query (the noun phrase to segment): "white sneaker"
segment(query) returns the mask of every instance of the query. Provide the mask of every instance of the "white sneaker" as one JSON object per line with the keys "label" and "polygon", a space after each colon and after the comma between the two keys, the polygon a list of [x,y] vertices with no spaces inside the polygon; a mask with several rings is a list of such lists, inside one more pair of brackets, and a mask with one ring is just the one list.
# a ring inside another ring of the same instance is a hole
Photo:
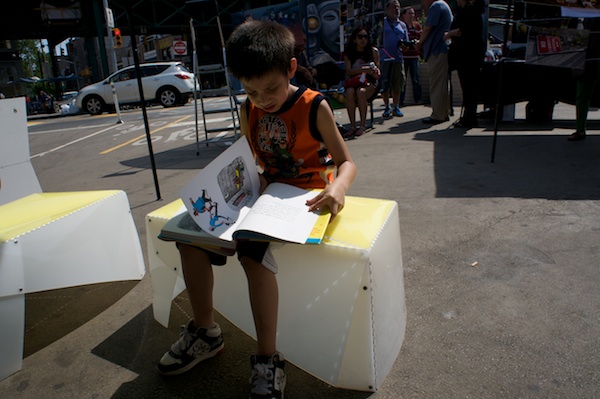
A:
{"label": "white sneaker", "polygon": [[179,338],[163,356],[159,361],[158,368],[161,373],[167,375],[177,375],[186,372],[202,361],[213,357],[221,353],[224,348],[224,344],[220,327],[217,323],[211,329],[201,328],[194,328],[192,319],[183,327]]}
{"label": "white sneaker", "polygon": [[286,376],[284,371],[285,361],[281,353],[277,352],[270,356],[261,356],[255,355],[251,356],[251,362],[252,370],[250,380],[252,386],[250,395],[250,399],[284,399],[284,391],[286,383]]}

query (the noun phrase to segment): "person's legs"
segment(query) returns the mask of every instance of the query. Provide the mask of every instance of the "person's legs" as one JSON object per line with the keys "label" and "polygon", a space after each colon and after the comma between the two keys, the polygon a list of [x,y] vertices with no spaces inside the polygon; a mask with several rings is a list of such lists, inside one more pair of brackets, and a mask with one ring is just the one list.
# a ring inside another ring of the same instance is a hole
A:
{"label": "person's legs", "polygon": [[[419,82],[419,59],[405,59],[404,63],[405,75],[405,79],[408,80],[409,74],[411,79],[413,94],[413,99],[415,104],[420,102],[422,95],[422,90],[421,86]],[[400,102],[403,106],[406,96],[406,84],[405,84],[400,97]]]}
{"label": "person's legs", "polygon": [[213,277],[212,264],[224,264],[226,259],[222,256],[208,253],[202,249],[178,243],[182,264],[182,268],[193,313],[193,319],[189,321],[187,325],[183,326],[179,338],[163,356],[160,360],[158,366],[159,371],[166,375],[176,375],[186,372],[200,362],[215,356],[222,352],[224,346],[220,326],[214,322],[213,307]]}
{"label": "person's legs", "polygon": [[370,86],[358,89],[356,93],[359,112],[360,118],[360,125],[356,132],[356,135],[359,136],[365,133],[366,129],[367,110],[368,106],[368,100],[374,95],[376,91],[376,87],[371,84]]}
{"label": "person's legs", "polygon": [[238,244],[238,254],[247,277],[248,283],[250,300],[257,337],[257,353],[251,356],[251,391],[250,398],[282,398],[286,382],[286,376],[284,371],[285,361],[283,355],[277,351],[276,339],[277,335],[278,307],[278,287],[275,274],[276,270],[276,265],[268,249],[268,243],[256,243],[249,242]]}
{"label": "person's legs", "polygon": [[346,102],[346,106],[349,118],[350,124],[350,128],[351,130],[355,129],[356,119],[356,115],[355,115],[357,103],[356,105],[356,89],[352,88],[345,89]]}
{"label": "person's legs", "polygon": [[[405,58],[404,63],[405,79],[408,79],[409,74],[411,71],[410,60],[406,59]],[[404,106],[404,104],[406,96],[406,84],[405,84],[401,91],[399,98],[399,105]]]}
{"label": "person's legs", "polygon": [[257,354],[261,356],[270,356],[276,352],[277,317],[278,307],[278,287],[275,274],[260,263],[247,256],[243,256],[240,260],[244,268],[248,282],[249,294],[255,325],[258,345]]}
{"label": "person's legs", "polygon": [[394,116],[403,116],[402,112],[399,108],[400,100],[400,96],[405,87],[405,82],[406,80],[403,63],[399,63],[393,62],[392,72],[391,85],[392,99],[394,106],[392,112]]}
{"label": "person's legs", "polygon": [[198,327],[208,327],[213,326],[214,322],[213,307],[213,288],[214,280],[212,266],[207,252],[191,246],[181,244],[178,246],[180,254],[183,274],[188,296],[192,309],[194,325]]}
{"label": "person's legs", "polygon": [[464,127],[475,127],[477,124],[477,117],[476,113],[477,105],[477,86],[479,78],[479,65],[475,63],[476,64],[467,64],[463,65],[457,70],[462,90],[463,98],[463,104],[464,112],[460,122]]}
{"label": "person's legs", "polygon": [[391,83],[392,67],[393,61],[389,60],[383,61],[382,74],[380,80],[382,97],[385,108],[383,115],[383,117],[390,117],[391,109],[389,103],[390,91]]}
{"label": "person's legs", "polygon": [[450,104],[449,99],[448,69],[447,66],[447,54],[440,54],[430,56],[427,61],[429,65],[429,76],[430,98],[432,109],[431,119],[435,121],[444,121],[448,119],[449,109]]}
{"label": "person's legs", "polygon": [[359,112],[360,121],[359,123],[359,127],[364,129],[366,126],[366,118],[368,102],[367,91],[371,94],[373,93],[373,89],[370,87],[364,87],[357,90],[357,100]]}
{"label": "person's legs", "polygon": [[413,91],[413,95],[415,103],[419,103],[422,98],[422,89],[419,78],[419,68],[420,64],[419,59],[411,59],[410,62],[411,67],[410,68],[411,79]]}
{"label": "person's legs", "polygon": [[576,132],[581,133],[585,136],[586,130],[587,118],[589,110],[590,102],[592,96],[600,79],[600,61],[588,61],[586,64],[586,68],[584,74],[577,80],[576,87]]}
{"label": "person's legs", "polygon": [[389,117],[391,112],[391,109],[389,104],[389,100],[390,94],[389,96],[389,91],[385,91],[387,92],[382,92],[382,99],[385,107],[383,115],[383,117]]}
{"label": "person's legs", "polygon": [[585,79],[578,79],[576,83],[576,132],[585,135],[586,131],[587,116],[589,111],[590,98],[592,90],[588,84]]}

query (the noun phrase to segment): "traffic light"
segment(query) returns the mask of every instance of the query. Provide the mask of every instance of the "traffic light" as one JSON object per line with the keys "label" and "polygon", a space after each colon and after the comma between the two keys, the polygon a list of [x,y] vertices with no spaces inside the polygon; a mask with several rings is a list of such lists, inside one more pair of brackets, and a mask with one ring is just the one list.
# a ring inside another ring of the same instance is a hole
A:
{"label": "traffic light", "polygon": [[115,38],[115,48],[121,48],[123,43],[122,44],[122,39],[121,32],[119,28],[113,28],[112,30],[114,38]]}

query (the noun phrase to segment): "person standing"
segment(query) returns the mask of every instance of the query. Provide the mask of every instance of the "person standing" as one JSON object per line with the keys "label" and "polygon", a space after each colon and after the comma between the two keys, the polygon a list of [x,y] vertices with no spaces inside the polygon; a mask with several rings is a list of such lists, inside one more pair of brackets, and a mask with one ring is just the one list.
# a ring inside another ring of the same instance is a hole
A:
{"label": "person standing", "polygon": [[600,61],[596,60],[588,60],[585,64],[585,68],[583,74],[577,78],[576,85],[576,131],[567,137],[569,141],[578,141],[585,140],[586,136],[586,130],[587,120],[591,99],[596,89],[598,89],[600,85]]}
{"label": "person standing", "polygon": [[448,67],[448,45],[444,39],[444,35],[450,28],[453,18],[451,10],[447,3],[442,0],[421,0],[422,7],[426,14],[426,19],[419,42],[416,47],[418,51],[422,51],[424,58],[428,65],[429,79],[429,92],[432,109],[432,113],[430,117],[423,119],[422,122],[428,124],[435,124],[442,123],[449,120],[450,97],[449,92]]}
{"label": "person standing", "polygon": [[485,6],[483,0],[457,0],[458,9],[450,30],[445,35],[445,40],[451,40],[449,51],[449,70],[457,69],[463,96],[463,115],[453,126],[470,129],[478,126],[476,109],[477,105],[478,87],[480,72],[484,58],[486,47],[483,35],[483,14]]}
{"label": "person standing", "polygon": [[[405,74],[407,79],[409,74],[410,75],[412,86],[414,103],[420,103],[422,96],[422,90],[419,79],[419,72],[420,54],[413,45],[408,47],[403,53]],[[410,41],[415,43],[419,40],[422,30],[420,23],[415,20],[415,10],[411,7],[407,7],[402,11],[401,18],[406,25]],[[406,85],[405,85],[400,97],[400,102],[403,106],[406,93]]]}
{"label": "person standing", "polygon": [[[400,101],[400,95],[404,88],[406,79],[404,70],[403,59],[403,49],[407,47],[399,43],[403,42],[407,42],[409,38],[406,26],[399,18],[400,14],[400,4],[398,0],[389,0],[386,4],[386,14],[383,24],[383,47],[380,53],[383,66],[381,88],[382,92],[382,96],[385,106],[383,117],[389,117],[391,112],[395,116],[401,117],[403,114],[399,107]],[[391,107],[389,101],[391,91],[392,101]]]}

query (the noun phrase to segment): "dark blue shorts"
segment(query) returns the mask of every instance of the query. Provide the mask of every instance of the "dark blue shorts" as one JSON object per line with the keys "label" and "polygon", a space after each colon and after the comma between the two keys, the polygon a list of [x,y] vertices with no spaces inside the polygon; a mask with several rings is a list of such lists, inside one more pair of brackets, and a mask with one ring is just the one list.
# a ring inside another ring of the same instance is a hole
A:
{"label": "dark blue shorts", "polygon": [[[238,241],[236,248],[237,256],[241,261],[241,257],[246,256],[253,260],[257,261],[258,263],[262,263],[269,246],[269,242],[253,241]],[[226,265],[226,256],[221,254],[214,253],[207,249],[194,246],[197,250],[205,252],[208,256],[212,265],[221,266]],[[179,248],[179,243],[176,244]]]}

